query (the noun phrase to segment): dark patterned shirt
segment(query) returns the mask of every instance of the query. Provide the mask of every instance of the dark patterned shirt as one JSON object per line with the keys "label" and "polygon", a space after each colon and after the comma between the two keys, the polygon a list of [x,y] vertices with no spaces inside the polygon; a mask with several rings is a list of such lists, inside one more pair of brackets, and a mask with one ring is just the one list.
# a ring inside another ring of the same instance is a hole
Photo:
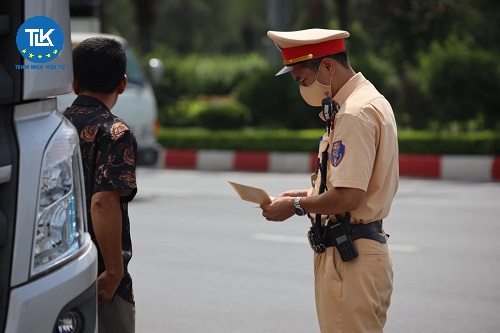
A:
{"label": "dark patterned shirt", "polygon": [[134,197],[137,191],[135,171],[137,155],[137,146],[135,137],[129,128],[123,120],[113,115],[107,107],[99,100],[89,96],[80,95],[76,98],[72,105],[63,112],[64,116],[70,120],[78,131],[83,164],[89,231],[98,250],[98,276],[105,270],[103,259],[93,230],[90,209],[92,194],[103,191],[121,190],[122,240],[122,250],[124,269],[124,275],[116,292],[121,297],[135,305],[132,284],[132,280],[127,268],[129,262],[132,256],[132,247],[130,235],[130,226],[128,212],[128,204]]}

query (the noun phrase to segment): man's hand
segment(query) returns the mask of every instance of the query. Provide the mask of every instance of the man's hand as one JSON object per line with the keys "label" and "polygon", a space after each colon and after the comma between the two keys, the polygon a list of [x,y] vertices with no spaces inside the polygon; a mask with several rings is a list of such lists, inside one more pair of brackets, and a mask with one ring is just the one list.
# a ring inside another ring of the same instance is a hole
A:
{"label": "man's hand", "polygon": [[302,189],[304,190],[292,190],[286,191],[276,195],[275,197],[299,197],[297,196],[303,197],[307,196],[308,190],[306,189]]}
{"label": "man's hand", "polygon": [[273,200],[271,204],[265,204],[259,205],[263,211],[262,215],[269,221],[283,221],[289,218],[294,215],[293,207],[294,203],[294,197],[288,196],[281,196],[281,195]]}
{"label": "man's hand", "polygon": [[97,277],[98,299],[98,304],[104,303],[110,301],[113,297],[120,283],[123,274],[115,273],[110,273],[107,271],[105,271]]}

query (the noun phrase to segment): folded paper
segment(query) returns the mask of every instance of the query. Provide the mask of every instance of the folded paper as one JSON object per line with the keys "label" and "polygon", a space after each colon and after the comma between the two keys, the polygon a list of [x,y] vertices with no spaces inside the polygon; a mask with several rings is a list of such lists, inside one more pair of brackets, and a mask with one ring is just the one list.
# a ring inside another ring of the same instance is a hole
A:
{"label": "folded paper", "polygon": [[272,198],[267,194],[265,190],[258,188],[240,184],[229,181],[229,183],[235,190],[241,199],[247,201],[259,204],[268,204],[272,202]]}

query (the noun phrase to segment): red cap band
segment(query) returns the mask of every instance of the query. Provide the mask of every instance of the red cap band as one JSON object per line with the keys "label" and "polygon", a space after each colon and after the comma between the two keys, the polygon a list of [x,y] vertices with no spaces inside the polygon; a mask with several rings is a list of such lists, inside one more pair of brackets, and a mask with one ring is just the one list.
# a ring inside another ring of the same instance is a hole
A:
{"label": "red cap band", "polygon": [[288,66],[298,62],[320,57],[341,52],[345,51],[344,39],[336,39],[314,44],[309,44],[297,46],[296,47],[284,48],[281,49],[284,61],[283,60],[284,65]]}

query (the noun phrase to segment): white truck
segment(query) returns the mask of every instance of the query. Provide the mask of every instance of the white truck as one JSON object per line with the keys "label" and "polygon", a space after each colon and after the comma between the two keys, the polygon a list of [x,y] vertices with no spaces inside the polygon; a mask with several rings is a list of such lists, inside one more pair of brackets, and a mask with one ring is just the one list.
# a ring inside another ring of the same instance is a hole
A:
{"label": "white truck", "polygon": [[97,252],[88,232],[87,227],[81,158],[76,130],[58,111],[56,98],[47,97],[70,92],[72,77],[69,2],[65,0],[0,0],[0,332],[11,333],[84,333],[97,332],[97,297],[96,292]]}

